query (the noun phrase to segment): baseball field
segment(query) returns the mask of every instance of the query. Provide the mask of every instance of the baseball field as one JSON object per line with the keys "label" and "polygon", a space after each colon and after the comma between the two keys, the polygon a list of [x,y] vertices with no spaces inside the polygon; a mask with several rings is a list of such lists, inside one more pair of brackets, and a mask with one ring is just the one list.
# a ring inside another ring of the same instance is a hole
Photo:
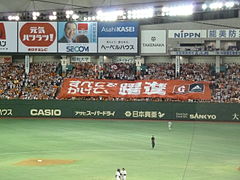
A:
{"label": "baseball field", "polygon": [[[180,122],[173,121],[173,126],[172,131],[168,130],[168,126],[166,121],[99,120],[48,119],[0,119],[0,180],[114,180],[115,172],[117,168],[125,168],[127,171],[127,180],[240,180],[240,123],[196,122],[198,121]],[[156,139],[156,144],[155,149],[151,149],[151,141],[150,139],[153,134]]]}

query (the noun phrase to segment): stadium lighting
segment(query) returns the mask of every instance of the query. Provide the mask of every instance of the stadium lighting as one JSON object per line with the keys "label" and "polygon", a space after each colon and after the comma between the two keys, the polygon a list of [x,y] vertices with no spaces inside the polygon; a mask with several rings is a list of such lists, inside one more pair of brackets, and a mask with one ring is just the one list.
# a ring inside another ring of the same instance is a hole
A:
{"label": "stadium lighting", "polygon": [[68,13],[66,16],[67,20],[68,19],[71,17]]}
{"label": "stadium lighting", "polygon": [[88,17],[87,20],[87,21],[91,21],[92,19],[92,17]]}
{"label": "stadium lighting", "polygon": [[9,21],[13,20],[13,16],[8,16],[8,20],[11,20]]}
{"label": "stadium lighting", "polygon": [[153,17],[154,13],[154,9],[152,8],[147,8],[145,9],[136,9],[127,11],[127,18],[130,19],[140,19],[149,18]]}
{"label": "stadium lighting", "polygon": [[127,19],[126,15],[125,15],[121,18],[125,20],[126,19]]}
{"label": "stadium lighting", "polygon": [[180,6],[166,7],[164,7],[162,9],[162,15],[165,16],[186,16],[191,15],[193,14],[194,6],[192,5],[184,5]]}
{"label": "stadium lighting", "polygon": [[73,15],[74,14],[73,10],[67,10],[66,13],[66,15]]}
{"label": "stadium lighting", "polygon": [[223,3],[221,2],[216,2],[212,3],[209,5],[210,9],[215,10],[223,8]]}
{"label": "stadium lighting", "polygon": [[58,17],[54,15],[50,15],[49,18],[49,20],[56,20],[57,18]]}
{"label": "stadium lighting", "polygon": [[103,12],[102,10],[98,10],[100,11],[97,11],[97,15],[96,19],[100,20],[101,21],[115,21],[119,18],[117,17],[123,16],[124,12],[123,10],[119,10],[115,11]]}
{"label": "stadium lighting", "polygon": [[225,2],[225,7],[228,8],[233,8],[235,4],[235,2],[231,1],[227,2]]}
{"label": "stadium lighting", "polygon": [[38,16],[36,17],[40,16],[40,12],[32,12],[32,16]]}
{"label": "stadium lighting", "polygon": [[79,17],[79,15],[75,14],[73,14],[72,17],[73,20],[77,20]]}
{"label": "stadium lighting", "polygon": [[37,20],[37,16],[38,18],[40,16],[40,12],[32,12],[32,14],[33,18],[32,16],[33,20]]}
{"label": "stadium lighting", "polygon": [[12,21],[13,20],[17,21],[21,19],[20,18],[17,14],[16,16],[8,16],[8,20]]}
{"label": "stadium lighting", "polygon": [[207,4],[203,4],[202,7],[203,10],[206,10],[208,8]]}
{"label": "stadium lighting", "polygon": [[20,17],[19,16],[15,16],[15,20],[18,21],[20,20]]}
{"label": "stadium lighting", "polygon": [[49,16],[49,20],[56,20],[57,18],[57,12],[54,11],[51,16],[50,14]]}
{"label": "stadium lighting", "polygon": [[65,12],[66,16],[67,19],[71,18],[74,13],[73,10],[68,10]]}

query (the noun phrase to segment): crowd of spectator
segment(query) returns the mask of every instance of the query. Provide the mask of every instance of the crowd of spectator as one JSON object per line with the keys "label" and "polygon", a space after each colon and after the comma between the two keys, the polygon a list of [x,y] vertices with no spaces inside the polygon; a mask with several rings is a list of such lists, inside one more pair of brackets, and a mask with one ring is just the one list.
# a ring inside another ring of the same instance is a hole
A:
{"label": "crowd of spectator", "polygon": [[62,77],[58,75],[55,71],[56,71],[56,64],[48,63],[40,63],[38,64],[31,64],[30,68],[30,72],[26,75],[24,64],[0,64],[0,99],[15,99],[17,98],[22,99],[55,99],[57,90],[61,83]]}
{"label": "crowd of spectator", "polygon": [[30,72],[26,75],[25,76],[22,91],[19,98],[22,99],[54,99],[56,95],[57,90],[61,83],[62,78],[63,77],[56,73],[56,71],[57,63],[41,63],[37,64],[31,64],[30,68]]}
{"label": "crowd of spectator", "polygon": [[145,80],[151,79],[168,80],[174,79],[175,77],[175,64],[169,63],[155,64],[157,63],[151,63],[146,65],[146,69],[142,70],[142,72],[140,76],[140,79],[147,79]]}
{"label": "crowd of spectator", "polygon": [[105,63],[103,66],[102,80],[103,79],[110,79],[127,80],[135,80],[136,78],[136,69],[134,64],[126,63]]}
{"label": "crowd of spectator", "polygon": [[72,69],[67,71],[67,73],[66,77],[69,78],[73,78],[90,79],[99,79],[100,73],[101,70],[99,66],[93,63],[74,63],[72,64],[73,68]]}
{"label": "crowd of spectator", "polygon": [[[163,63],[159,64],[155,63],[146,64],[143,69],[137,71],[137,67],[133,64],[123,63],[107,63],[101,66],[91,63],[76,63],[72,64],[72,68],[65,73],[60,73],[57,71],[58,67],[58,63],[34,63],[30,65],[30,70],[28,74],[26,74],[24,64],[0,64],[0,99],[55,99],[62,82],[64,78],[100,79],[136,80],[141,79],[149,80],[149,79],[172,80],[174,79],[200,81],[207,81],[211,82],[212,96],[211,102],[240,102],[240,64],[224,64],[225,67],[223,72],[217,73],[212,70],[214,65],[202,63],[200,64],[195,64],[191,63],[181,64],[180,72],[175,75],[175,64],[169,63]],[[171,99],[153,98],[131,99],[102,97],[84,97],[83,100],[106,100],[127,101],[131,100],[138,101],[177,101]]]}
{"label": "crowd of spectator", "polygon": [[240,102],[240,64],[225,64],[226,70],[225,72],[216,73],[215,75],[211,76],[212,80],[212,87],[213,85],[212,92],[213,96],[212,98],[214,102]]}
{"label": "crowd of spectator", "polygon": [[22,64],[1,64],[0,67],[0,99],[12,99],[19,98],[20,95],[23,87],[24,85],[25,78],[25,74],[24,65]]}

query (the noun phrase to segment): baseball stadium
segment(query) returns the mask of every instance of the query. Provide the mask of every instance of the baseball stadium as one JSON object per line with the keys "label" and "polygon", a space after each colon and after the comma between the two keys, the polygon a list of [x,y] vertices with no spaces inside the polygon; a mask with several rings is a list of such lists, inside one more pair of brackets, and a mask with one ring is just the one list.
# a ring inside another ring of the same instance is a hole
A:
{"label": "baseball stadium", "polygon": [[160,0],[116,0],[91,1],[85,0],[28,0],[8,1],[0,0],[0,180],[240,180],[240,25],[240,2],[235,0],[202,0],[190,1],[170,0],[166,1]]}

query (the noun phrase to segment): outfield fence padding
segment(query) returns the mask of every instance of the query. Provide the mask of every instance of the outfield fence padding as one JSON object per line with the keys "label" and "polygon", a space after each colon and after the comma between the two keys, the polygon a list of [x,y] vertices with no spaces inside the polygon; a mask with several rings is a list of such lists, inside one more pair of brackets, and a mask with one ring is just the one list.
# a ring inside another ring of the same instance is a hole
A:
{"label": "outfield fence padding", "polygon": [[0,100],[0,117],[38,117],[83,118],[110,119],[134,119],[157,120],[194,120],[217,121],[240,121],[240,104],[234,103],[199,103],[177,102],[133,102],[111,101],[91,101],[69,100]]}

